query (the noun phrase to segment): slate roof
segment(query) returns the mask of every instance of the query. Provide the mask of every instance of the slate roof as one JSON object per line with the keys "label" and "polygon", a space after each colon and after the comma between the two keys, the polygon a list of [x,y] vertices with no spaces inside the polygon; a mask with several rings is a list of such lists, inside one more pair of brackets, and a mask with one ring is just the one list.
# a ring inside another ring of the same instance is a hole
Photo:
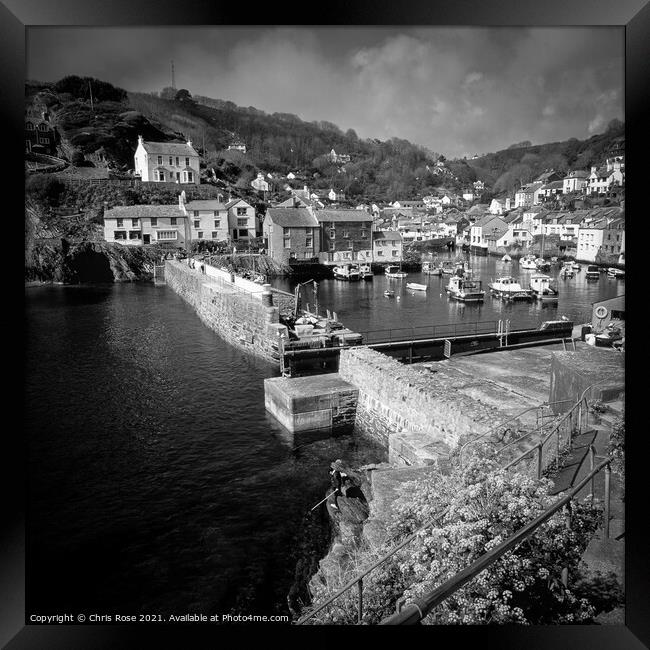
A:
{"label": "slate roof", "polygon": [[305,208],[276,208],[267,208],[266,216],[271,220],[273,224],[284,227],[318,227],[319,224],[315,217]]}
{"label": "slate roof", "polygon": [[565,177],[566,179],[575,178],[588,178],[590,174],[587,172],[583,170],[573,170],[575,171],[570,171]]}
{"label": "slate roof", "polygon": [[143,147],[148,154],[159,155],[197,156],[199,155],[194,148],[187,144],[187,142],[153,142],[143,141]]}
{"label": "slate roof", "polygon": [[148,205],[118,206],[105,210],[104,215],[104,220],[114,218],[140,218],[153,217],[164,218],[168,217],[185,218],[178,205]]}
{"label": "slate roof", "polygon": [[380,240],[401,241],[402,239],[400,233],[396,231],[374,231],[373,234],[373,240]]}
{"label": "slate roof", "polygon": [[553,181],[542,186],[541,190],[559,189],[563,187],[563,181],[561,180],[559,181]]}
{"label": "slate roof", "polygon": [[342,210],[336,210],[325,209],[316,211],[315,215],[319,222],[370,222],[371,220],[370,215],[361,212],[354,209]]}
{"label": "slate roof", "polygon": [[199,210],[197,211],[208,210],[214,211],[217,210],[223,210],[227,208],[226,204],[217,200],[193,200],[185,204],[186,210],[190,211]]}
{"label": "slate roof", "polygon": [[488,224],[493,221],[500,222],[499,227],[505,226],[505,222],[499,217],[495,215],[487,215],[482,218],[476,221],[473,225],[475,227],[484,227]]}

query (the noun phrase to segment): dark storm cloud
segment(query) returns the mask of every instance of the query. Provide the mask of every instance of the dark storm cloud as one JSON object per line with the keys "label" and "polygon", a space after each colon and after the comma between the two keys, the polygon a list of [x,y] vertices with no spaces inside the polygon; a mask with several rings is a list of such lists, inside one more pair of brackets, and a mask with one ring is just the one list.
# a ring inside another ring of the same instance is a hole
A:
{"label": "dark storm cloud", "polygon": [[176,85],[192,92],[274,112],[292,112],[307,120],[329,120],[344,129],[354,128],[361,137],[401,137],[453,156],[493,151],[519,141],[548,142],[574,137],[583,138],[603,130],[611,118],[623,119],[623,28],[421,28],[405,29],[371,28],[189,28],[40,28],[30,30],[28,44],[28,78],[55,80],[67,74],[92,75],[134,91],[157,91],[170,84],[170,59],[175,61]]}

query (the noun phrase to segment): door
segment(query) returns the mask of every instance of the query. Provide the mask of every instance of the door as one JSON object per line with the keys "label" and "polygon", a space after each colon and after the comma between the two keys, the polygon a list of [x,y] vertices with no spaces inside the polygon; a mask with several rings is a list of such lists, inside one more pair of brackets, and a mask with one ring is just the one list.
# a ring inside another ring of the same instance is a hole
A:
{"label": "door", "polygon": [[147,234],[143,235],[143,243],[146,244],[150,244],[150,234]]}
{"label": "door", "polygon": [[233,228],[232,234],[232,238],[233,240],[237,240],[238,238],[238,232],[236,228]]}

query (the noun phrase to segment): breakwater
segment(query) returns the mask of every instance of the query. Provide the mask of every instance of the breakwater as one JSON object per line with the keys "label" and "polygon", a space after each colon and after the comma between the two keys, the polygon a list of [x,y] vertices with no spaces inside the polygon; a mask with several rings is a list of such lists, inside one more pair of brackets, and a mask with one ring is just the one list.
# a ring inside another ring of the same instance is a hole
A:
{"label": "breakwater", "polygon": [[279,351],[280,335],[288,336],[287,327],[280,323],[280,311],[289,305],[274,305],[274,297],[288,303],[290,298],[272,290],[268,285],[260,285],[207,265],[203,274],[198,265],[193,270],[185,263],[167,259],[165,266],[165,279],[168,285],[190,304],[204,323],[230,343],[270,362],[279,362]]}

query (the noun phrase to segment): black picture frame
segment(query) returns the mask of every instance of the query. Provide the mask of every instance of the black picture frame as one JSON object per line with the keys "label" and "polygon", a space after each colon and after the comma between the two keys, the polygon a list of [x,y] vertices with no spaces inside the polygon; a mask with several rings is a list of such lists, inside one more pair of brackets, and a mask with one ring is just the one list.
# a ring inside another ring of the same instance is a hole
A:
{"label": "black picture frame", "polygon": [[[26,27],[39,25],[96,26],[219,25],[368,25],[549,26],[618,25],[626,27],[626,127],[627,189],[626,206],[635,218],[645,218],[641,197],[641,139],[650,93],[650,8],[645,0],[548,0],[543,3],[530,0],[467,0],[396,3],[383,0],[348,2],[337,0],[313,8],[319,19],[312,22],[303,2],[260,6],[199,0],[182,4],[168,0],[114,0],[109,3],[93,0],[5,0],[0,6],[0,48],[2,52],[2,110],[5,144],[19,156],[8,156],[9,169],[5,174],[5,197],[20,202],[25,175],[16,161],[22,158],[22,141]],[[224,638],[225,628],[171,627],[167,628],[104,626],[24,626],[24,450],[19,423],[4,440],[2,478],[5,503],[0,564],[0,641],[5,640],[7,650],[23,648],[73,648],[162,647],[169,642],[176,647],[212,647]],[[650,548],[644,529],[644,480],[645,425],[635,429],[628,425],[626,511],[626,624],[622,626],[556,626],[552,627],[428,628],[426,643],[480,644],[499,648],[588,648],[637,649],[650,645],[650,575],[646,550]],[[323,637],[324,629],[314,632],[291,627],[278,632],[299,642]],[[633,315],[628,326],[629,339],[643,349]],[[632,391],[628,397],[626,418],[633,423],[636,398]],[[22,388],[16,384],[4,397],[21,404]],[[12,247],[17,269],[22,267],[19,244]],[[271,638],[277,629],[261,628],[251,631]],[[11,286],[17,288],[19,305],[23,288],[11,273]],[[626,284],[637,286],[634,273],[627,272]],[[340,636],[341,642],[350,642],[348,627]],[[22,319],[16,319],[18,339],[22,330]],[[399,634],[393,629],[383,628],[382,635]],[[194,639],[196,633],[206,638],[206,645]],[[639,248],[637,241],[628,234],[630,246]],[[627,232],[641,232],[632,223]],[[248,633],[242,628],[234,628],[238,634]],[[12,214],[21,214],[19,205]],[[417,637],[425,636],[421,627]],[[627,257],[635,264],[633,253]]]}

